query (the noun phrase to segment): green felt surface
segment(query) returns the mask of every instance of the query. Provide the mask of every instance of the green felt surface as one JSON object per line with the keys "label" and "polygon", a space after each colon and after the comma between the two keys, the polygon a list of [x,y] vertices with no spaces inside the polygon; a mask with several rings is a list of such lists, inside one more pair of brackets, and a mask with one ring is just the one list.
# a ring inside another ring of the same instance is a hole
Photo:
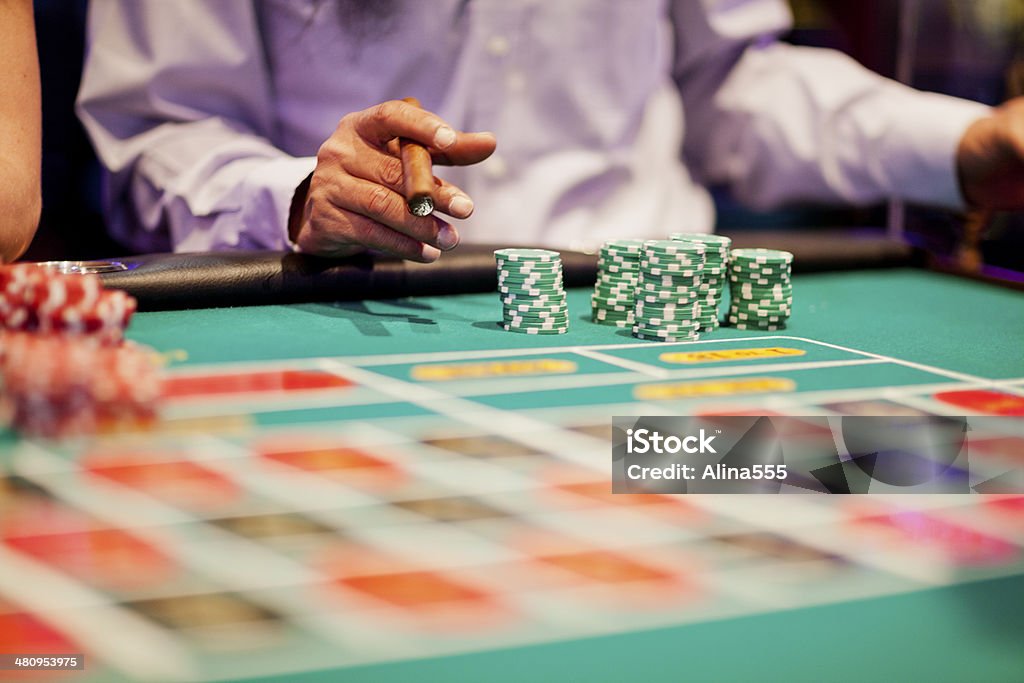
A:
{"label": "green felt surface", "polygon": [[[1024,681],[1024,579],[1016,577],[906,594],[648,631],[439,658],[288,676],[280,681],[558,681]],[[343,356],[622,344],[634,342],[627,332],[589,323],[589,291],[570,292],[571,333],[561,336],[515,336],[498,329],[501,309],[496,294],[390,301],[143,313],[134,320],[130,337],[163,351],[186,350],[188,364]],[[1001,379],[1024,377],[1024,296],[1010,290],[913,270],[895,270],[797,276],[792,324],[782,335],[816,340],[984,378]],[[938,382],[949,379],[910,367],[884,364],[804,372],[799,390],[830,386],[855,387]],[[612,386],[595,391],[586,388],[549,394],[544,401],[570,400],[573,391],[596,402],[631,401],[628,388]],[[506,409],[538,408],[538,396],[477,395],[479,401]],[[756,338],[760,333],[721,329],[705,339]],[[399,362],[376,369],[383,374],[403,378],[408,369]],[[261,423],[288,422],[287,412],[264,414]],[[847,351],[821,348],[821,359],[844,359]],[[388,416],[405,415],[398,405],[389,405]],[[408,415],[421,414],[409,405]],[[653,349],[649,361],[659,363]]]}
{"label": "green felt surface", "polygon": [[506,683],[526,681],[584,681],[588,683],[638,681],[676,683],[751,681],[766,683],[858,683],[898,681],[940,683],[1018,683],[1024,678],[1024,581],[1014,578],[964,584],[948,588],[671,628],[466,655],[356,668],[259,679],[268,682],[323,683],[330,681],[448,683],[463,681]]}
{"label": "green felt surface", "polygon": [[[485,294],[415,299],[142,313],[133,320],[130,337],[164,351],[186,349],[189,363],[199,363],[443,351],[618,344],[635,342],[627,332],[589,322],[589,290],[577,289],[570,292],[571,331],[566,335],[548,336],[513,335],[497,327],[502,313],[497,295]],[[890,270],[797,276],[794,312],[785,335],[809,338],[991,379],[1024,377],[1024,297],[1018,292],[966,280],[913,270]],[[704,339],[724,339],[772,334],[722,329],[706,335]]]}

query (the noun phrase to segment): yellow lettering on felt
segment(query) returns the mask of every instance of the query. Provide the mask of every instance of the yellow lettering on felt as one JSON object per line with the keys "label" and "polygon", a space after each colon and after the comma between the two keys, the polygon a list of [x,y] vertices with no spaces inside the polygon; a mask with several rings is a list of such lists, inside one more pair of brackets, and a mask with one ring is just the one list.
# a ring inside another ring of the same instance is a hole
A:
{"label": "yellow lettering on felt", "polygon": [[664,353],[658,358],[664,362],[684,364],[732,361],[736,360],[757,359],[790,356],[801,356],[807,354],[804,350],[780,347],[729,349],[712,351],[678,352]]}
{"label": "yellow lettering on felt", "polygon": [[639,400],[672,400],[726,395],[793,391],[796,386],[792,380],[781,378],[770,378],[762,377],[731,380],[720,380],[663,384],[653,384],[637,386],[634,390],[634,397]]}
{"label": "yellow lettering on felt", "polygon": [[184,362],[188,360],[188,352],[183,349],[175,349],[161,353],[154,352],[153,355],[156,361],[159,365],[164,366],[177,362]]}
{"label": "yellow lettering on felt", "polygon": [[507,376],[526,376],[546,374],[560,374],[576,372],[578,367],[575,362],[559,359],[532,359],[528,360],[497,361],[473,363],[415,366],[411,372],[412,379],[422,381],[449,381],[463,379],[489,378]]}

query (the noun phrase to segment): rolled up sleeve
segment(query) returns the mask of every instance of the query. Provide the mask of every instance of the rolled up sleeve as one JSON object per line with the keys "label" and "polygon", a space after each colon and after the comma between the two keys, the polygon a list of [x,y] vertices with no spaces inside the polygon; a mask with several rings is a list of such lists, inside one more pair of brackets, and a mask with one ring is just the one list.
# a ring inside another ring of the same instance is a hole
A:
{"label": "rolled up sleeve", "polygon": [[315,158],[288,156],[273,144],[275,115],[254,6],[251,2],[168,2],[161,0],[92,0],[89,21],[89,51],[78,102],[79,113],[109,174],[105,195],[112,234],[140,250],[165,249],[192,251],[232,248],[280,248],[287,245],[287,218],[293,192],[315,165]]}
{"label": "rolled up sleeve", "polygon": [[789,12],[782,0],[748,0],[741,2],[714,0],[677,0],[673,9],[677,40],[675,74],[688,116],[687,159],[703,182],[728,184],[740,200],[756,208],[771,208],[787,202],[844,202],[863,205],[894,197],[954,209],[964,205],[957,177],[956,154],[960,140],[972,122],[989,114],[989,108],[974,102],[917,91],[873,73],[836,51],[788,46],[775,40],[790,24]]}

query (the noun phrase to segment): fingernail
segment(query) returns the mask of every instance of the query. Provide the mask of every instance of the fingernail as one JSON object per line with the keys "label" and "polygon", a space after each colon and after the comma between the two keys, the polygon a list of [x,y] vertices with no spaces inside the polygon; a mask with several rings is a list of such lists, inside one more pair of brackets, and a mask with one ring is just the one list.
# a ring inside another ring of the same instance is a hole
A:
{"label": "fingernail", "polygon": [[446,149],[455,143],[457,138],[455,131],[451,128],[447,126],[441,126],[436,131],[434,139],[434,145],[440,149]]}
{"label": "fingernail", "polygon": [[437,260],[441,254],[440,250],[432,246],[424,244],[421,253],[422,259],[427,262],[432,262]]}
{"label": "fingernail", "polygon": [[466,218],[474,211],[474,204],[469,197],[462,195],[456,195],[451,201],[449,207],[451,214],[458,218]]}
{"label": "fingernail", "polygon": [[439,229],[437,240],[439,247],[444,251],[448,251],[454,248],[459,244],[460,238],[458,233],[453,226],[446,224]]}

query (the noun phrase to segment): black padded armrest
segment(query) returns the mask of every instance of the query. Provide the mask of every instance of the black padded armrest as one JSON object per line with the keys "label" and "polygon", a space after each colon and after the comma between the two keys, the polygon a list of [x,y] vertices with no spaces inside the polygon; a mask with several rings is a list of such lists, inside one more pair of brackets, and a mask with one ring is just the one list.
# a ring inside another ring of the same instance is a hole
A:
{"label": "black padded armrest", "polygon": [[[116,259],[126,266],[126,270],[100,274],[106,286],[125,290],[138,300],[140,310],[161,310],[345,300],[380,299],[494,291],[497,283],[493,246],[467,245],[444,255],[435,264],[420,264],[392,258],[361,256],[337,260],[285,252],[253,251],[143,255]],[[593,285],[596,271],[596,257],[575,252],[561,252],[566,286]]]}
{"label": "black padded armrest", "polygon": [[[386,257],[360,256],[337,260],[285,252],[255,251],[145,255],[116,259],[128,269],[100,275],[107,286],[124,290],[137,298],[140,310],[159,310],[347,300],[380,299],[494,291],[497,285],[493,245],[462,245],[433,264],[419,264]],[[755,246],[786,249],[795,253],[794,271],[801,272],[909,265],[914,262],[914,252],[907,245],[886,239],[880,231],[736,232],[733,246]],[[561,250],[566,287],[591,286],[596,273],[596,256]]]}

